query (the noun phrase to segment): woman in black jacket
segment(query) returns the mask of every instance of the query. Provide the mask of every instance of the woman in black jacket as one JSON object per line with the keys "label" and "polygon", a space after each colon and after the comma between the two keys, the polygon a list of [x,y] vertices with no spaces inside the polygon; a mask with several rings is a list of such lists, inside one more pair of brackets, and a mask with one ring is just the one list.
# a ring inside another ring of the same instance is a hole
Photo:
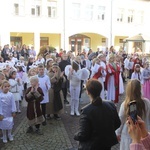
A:
{"label": "woman in black jacket", "polygon": [[118,143],[117,138],[115,132],[116,129],[120,127],[120,120],[115,106],[112,102],[108,101],[104,101],[100,98],[100,94],[102,89],[102,85],[99,81],[94,79],[90,79],[87,83],[86,85],[86,89],[91,101],[91,103],[84,107],[81,111],[81,113],[78,132],[75,134],[74,139],[78,141],[79,141],[79,150],[111,150],[112,146]]}

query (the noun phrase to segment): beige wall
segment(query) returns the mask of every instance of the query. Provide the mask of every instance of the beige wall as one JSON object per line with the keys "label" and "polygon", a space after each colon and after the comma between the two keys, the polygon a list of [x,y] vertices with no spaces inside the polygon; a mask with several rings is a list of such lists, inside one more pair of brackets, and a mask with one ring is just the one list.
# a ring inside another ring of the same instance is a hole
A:
{"label": "beige wall", "polygon": [[115,36],[114,41],[114,48],[118,51],[121,45],[122,47],[123,45],[123,43],[118,42],[120,41],[118,40],[127,38],[127,36]]}
{"label": "beige wall", "polygon": [[[10,36],[21,37],[22,37],[22,44],[30,45],[34,45],[34,33],[22,33],[12,32],[11,31]],[[49,46],[52,46],[58,49],[59,50],[61,46],[60,41],[61,43],[60,34],[52,34],[42,33],[41,32],[40,37],[48,37],[49,39]],[[40,39],[39,40],[40,42]]]}
{"label": "beige wall", "polygon": [[102,38],[106,38],[105,37],[98,34],[90,33],[80,33],[83,34],[91,38],[91,47],[93,51],[96,51],[98,47],[101,47],[102,45]]}
{"label": "beige wall", "polygon": [[59,34],[52,34],[42,33],[41,32],[40,37],[48,37],[49,39],[49,46],[52,46],[56,48],[57,50],[58,51],[61,47],[61,35]]}
{"label": "beige wall", "polygon": [[30,45],[34,45],[34,33],[22,33],[12,32],[11,31],[10,36],[21,37],[22,37],[22,44]]}

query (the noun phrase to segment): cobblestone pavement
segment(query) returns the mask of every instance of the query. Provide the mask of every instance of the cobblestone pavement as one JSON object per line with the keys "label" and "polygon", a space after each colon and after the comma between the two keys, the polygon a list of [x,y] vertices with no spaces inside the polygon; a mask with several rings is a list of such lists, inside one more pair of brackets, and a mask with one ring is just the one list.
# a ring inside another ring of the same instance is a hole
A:
{"label": "cobblestone pavement", "polygon": [[[74,133],[77,131],[78,127],[79,117],[73,116],[75,117],[70,116],[70,105],[66,105],[65,108],[65,113],[60,117],[63,118],[59,121],[53,119],[47,120],[47,125],[45,126],[41,126],[41,129],[44,134],[42,135],[37,135],[36,133],[30,134],[26,134],[27,126],[28,128],[27,121],[27,120],[25,116],[26,112],[26,107],[22,108],[22,113],[17,115],[15,119],[15,123],[13,131],[14,137],[14,141],[12,142],[8,142],[7,144],[3,144],[1,139],[0,142],[0,150],[77,150],[78,144],[73,138],[74,137]],[[86,92],[83,92],[82,97],[83,101],[80,104],[80,108],[84,107],[88,102],[89,104],[89,99],[86,94]],[[120,95],[120,102],[118,106],[118,110],[124,98],[123,94],[121,97]],[[119,144],[113,147],[112,150],[119,150]],[[70,98],[68,95],[68,100],[70,100]],[[1,136],[1,131],[0,134]]]}
{"label": "cobblestone pavement", "polygon": [[[66,105],[65,108],[66,111],[65,114],[62,115],[62,120],[64,124],[65,128],[67,132],[72,145],[72,148],[69,150],[77,150],[78,144],[78,142],[73,139],[74,135],[78,129],[79,117],[73,116],[74,117],[70,116],[70,105]],[[80,102],[80,108],[81,108],[87,104],[88,102],[89,104],[89,99],[87,95],[86,96],[86,92],[85,91],[82,95],[82,100],[84,101]],[[118,112],[120,107],[120,106],[122,102],[124,99],[125,94],[121,95],[120,94],[120,99],[119,103],[117,107]],[[114,146],[113,145],[112,150],[119,150],[119,144],[118,144]],[[70,100],[69,98],[71,97],[68,97],[69,101]]]}

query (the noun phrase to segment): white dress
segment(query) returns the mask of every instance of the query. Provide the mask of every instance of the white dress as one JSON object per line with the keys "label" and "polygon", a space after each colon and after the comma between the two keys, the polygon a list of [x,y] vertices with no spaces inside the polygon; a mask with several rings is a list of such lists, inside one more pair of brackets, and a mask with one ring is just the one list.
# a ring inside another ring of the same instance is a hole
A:
{"label": "white dress", "polygon": [[131,76],[131,79],[137,79],[141,81],[142,84],[142,77],[141,72],[137,73],[138,72],[133,72]]}
{"label": "white dress", "polygon": [[[124,109],[124,101],[121,105],[119,113],[120,121],[121,119],[121,124],[120,128],[116,130],[116,134],[119,135],[121,135],[120,150],[130,150],[130,148],[129,147],[132,141],[128,133],[128,129],[126,123],[126,118],[124,114],[125,114]],[[150,101],[146,99],[143,100],[145,104],[146,115],[145,120],[143,116],[142,118],[144,121],[146,125],[146,127],[148,130],[149,132],[150,130],[150,108],[149,110],[150,106]]]}
{"label": "white dress", "polygon": [[9,79],[9,81],[11,88],[10,86],[10,91],[14,96],[15,101],[17,101],[21,100],[21,97],[19,91],[19,84],[16,80],[12,79]]}
{"label": "white dress", "polygon": [[3,117],[4,115],[4,119],[1,121],[0,122],[0,129],[4,130],[8,130],[12,129],[14,124],[13,120],[12,113],[16,112],[16,107],[14,97],[12,93],[8,92],[9,93],[3,93],[3,91],[0,95],[0,102],[1,100],[0,104],[1,102],[0,109],[1,110]]}
{"label": "white dress", "polygon": [[47,75],[43,75],[41,78],[38,74],[37,76],[39,80],[39,86],[42,90],[44,94],[44,98],[42,102],[40,103],[42,104],[50,102],[49,101],[49,90],[51,87],[50,79]]}
{"label": "white dress", "polygon": [[119,77],[119,94],[123,94],[124,92],[124,87],[123,80],[120,72]]}

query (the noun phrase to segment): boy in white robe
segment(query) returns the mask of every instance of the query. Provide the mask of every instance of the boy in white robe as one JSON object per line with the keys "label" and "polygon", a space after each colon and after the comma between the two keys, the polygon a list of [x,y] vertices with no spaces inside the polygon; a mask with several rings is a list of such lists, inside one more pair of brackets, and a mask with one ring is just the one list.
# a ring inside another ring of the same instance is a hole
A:
{"label": "boy in white robe", "polygon": [[[42,65],[38,65],[38,76],[37,74],[39,81],[39,86],[42,90],[44,94],[44,98],[42,102],[41,101],[42,111],[43,115],[45,119],[46,120],[46,103],[50,102],[49,101],[49,95],[48,94],[49,90],[51,87],[50,79],[49,78],[44,72],[45,69],[43,65],[41,64]],[[45,123],[47,122],[45,121],[41,124],[45,126],[47,124]]]}

